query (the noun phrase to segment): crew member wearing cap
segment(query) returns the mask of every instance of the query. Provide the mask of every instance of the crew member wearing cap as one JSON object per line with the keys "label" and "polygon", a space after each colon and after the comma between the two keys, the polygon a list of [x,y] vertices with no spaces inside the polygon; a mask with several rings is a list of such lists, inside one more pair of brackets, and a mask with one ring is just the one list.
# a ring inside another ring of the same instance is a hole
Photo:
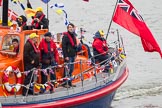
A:
{"label": "crew member wearing cap", "polygon": [[41,29],[41,25],[42,27],[42,29],[48,29],[49,23],[49,21],[46,17],[45,19],[45,15],[44,15],[42,7],[38,7],[36,10],[36,13],[34,17],[33,18],[32,24],[30,25],[33,25],[34,30],[35,29]]}
{"label": "crew member wearing cap", "polygon": [[[59,59],[59,57],[56,45],[54,41],[53,41],[51,37],[52,37],[52,36],[51,32],[48,32],[44,34],[44,39],[43,37],[40,43],[39,48],[41,53],[41,57],[42,69],[44,69],[50,66],[53,66],[54,67],[58,61]],[[41,74],[42,78],[42,84],[45,84],[47,82],[47,78],[46,73],[42,72]],[[52,68],[53,72],[54,73],[48,72],[50,75],[50,80],[56,80],[56,74],[54,70],[54,68]],[[49,71],[48,69],[47,71]],[[52,92],[52,89],[51,90]]]}
{"label": "crew member wearing cap", "polygon": [[93,49],[93,55],[97,56],[94,58],[100,61],[98,62],[101,62],[109,58],[108,53],[108,46],[106,41],[104,37],[104,33],[103,30],[100,30],[96,32],[94,38],[93,36],[94,40],[92,45]]}
{"label": "crew member wearing cap", "polygon": [[[38,39],[39,36],[35,33],[31,33],[29,36],[29,38],[25,44],[24,49],[23,60],[24,58],[24,69],[25,71],[29,71],[29,72],[25,78],[24,83],[25,86],[32,82],[33,82],[33,71],[30,69],[37,68],[39,66],[40,54],[40,52],[37,45]],[[27,90],[27,88],[25,87],[23,87],[22,95],[25,96],[29,94],[27,93],[32,94],[33,94],[33,90]]]}

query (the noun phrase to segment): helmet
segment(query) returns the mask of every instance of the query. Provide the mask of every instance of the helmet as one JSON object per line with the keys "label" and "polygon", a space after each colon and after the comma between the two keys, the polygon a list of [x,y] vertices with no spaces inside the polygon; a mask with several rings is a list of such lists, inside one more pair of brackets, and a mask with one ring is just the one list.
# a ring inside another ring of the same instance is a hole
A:
{"label": "helmet", "polygon": [[103,30],[99,30],[100,36],[104,36],[104,34]]}
{"label": "helmet", "polygon": [[35,33],[31,33],[29,37],[31,39],[36,37],[40,37]]}
{"label": "helmet", "polygon": [[37,7],[36,10],[36,12],[41,11],[39,12],[43,12],[43,8],[41,7]]}

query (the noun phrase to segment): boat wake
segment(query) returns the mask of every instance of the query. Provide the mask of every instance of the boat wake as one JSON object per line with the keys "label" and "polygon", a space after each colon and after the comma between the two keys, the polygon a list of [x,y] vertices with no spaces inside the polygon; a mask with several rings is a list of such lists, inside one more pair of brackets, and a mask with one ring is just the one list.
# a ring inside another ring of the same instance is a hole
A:
{"label": "boat wake", "polygon": [[119,90],[116,94],[114,100],[116,101],[120,101],[118,100],[129,98],[141,96],[154,96],[162,93],[162,85],[158,85],[157,87],[157,85],[154,87],[146,86],[134,88],[123,90]]}

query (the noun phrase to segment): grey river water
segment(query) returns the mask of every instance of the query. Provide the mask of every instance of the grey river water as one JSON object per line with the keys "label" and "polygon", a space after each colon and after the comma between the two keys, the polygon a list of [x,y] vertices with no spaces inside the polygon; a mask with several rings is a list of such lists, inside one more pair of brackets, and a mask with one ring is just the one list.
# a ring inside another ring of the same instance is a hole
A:
{"label": "grey river water", "polygon": [[[127,62],[129,70],[129,76],[127,80],[118,90],[112,105],[113,108],[162,108],[162,60],[157,52],[152,53],[148,53],[143,50],[140,39],[139,37],[129,32],[123,28],[112,22],[111,31],[118,29],[124,40],[124,43],[127,56]],[[65,11],[67,12],[69,21],[75,24],[79,28],[84,28],[88,31],[85,34],[85,39],[88,41],[92,41],[93,34],[99,29],[103,29],[106,33],[108,28],[112,15],[114,7],[116,0],[91,0],[87,3],[80,0],[50,0],[49,5],[56,3],[63,3],[65,6]],[[139,12],[152,32],[160,47],[162,48],[162,0],[130,0],[134,6]],[[49,9],[50,30],[54,33],[66,31],[66,27],[64,24],[64,15],[57,15],[53,9]],[[33,8],[40,6],[44,7],[43,8],[46,14],[46,5],[38,0],[30,0],[32,4]],[[18,13],[24,14],[19,6],[11,5],[10,3],[10,7]],[[110,35],[108,39],[108,43],[111,43],[109,39],[115,35]],[[27,2],[24,0],[24,5]]]}

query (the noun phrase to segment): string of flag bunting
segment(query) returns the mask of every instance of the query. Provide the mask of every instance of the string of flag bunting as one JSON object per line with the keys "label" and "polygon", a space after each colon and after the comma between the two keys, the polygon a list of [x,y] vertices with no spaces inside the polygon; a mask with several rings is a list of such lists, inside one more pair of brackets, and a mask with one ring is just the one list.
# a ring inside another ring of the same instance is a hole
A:
{"label": "string of flag bunting", "polygon": [[64,8],[64,4],[62,3],[57,3],[55,4],[50,6],[51,9],[56,9],[56,13],[59,15],[61,15],[63,12],[65,17],[64,20],[64,24],[67,26],[69,24],[68,17],[67,13]]}
{"label": "string of flag bunting", "polygon": [[[17,86],[21,86],[26,87],[28,89],[33,90],[33,87],[35,87],[40,90],[40,92],[44,93],[46,91],[50,91],[51,93],[51,90],[54,91],[54,87],[56,87],[63,84],[64,83],[65,83],[70,80],[71,81],[77,79],[81,78],[80,79],[82,82],[84,79],[83,75],[87,76],[87,77],[91,82],[93,75],[96,79],[97,77],[96,73],[101,72],[102,76],[103,76],[105,77],[102,77],[104,82],[106,82],[106,79],[109,79],[102,74],[105,74],[102,72],[106,69],[105,68],[109,67],[109,70],[107,71],[108,75],[110,72],[112,75],[113,71],[113,70],[117,65],[116,61],[115,61],[114,54],[112,54],[112,58],[114,58],[114,59],[107,59],[107,61],[104,65],[100,66],[99,64],[94,64],[96,65],[91,67],[93,67],[92,69],[94,70],[88,70],[74,76],[74,75],[70,77],[66,77],[55,80],[51,80],[46,82],[45,84],[41,84],[36,82],[35,81],[30,83],[30,87],[29,88],[26,86],[22,84],[17,85]],[[51,73],[54,74],[55,74],[55,70],[53,70],[57,67],[61,67],[64,66],[65,68],[65,70],[69,71],[68,67],[67,65],[69,64],[61,64],[63,65],[55,66],[51,66],[45,69],[38,69],[34,68],[28,71],[22,72],[21,73],[27,74],[32,71],[35,77],[36,76],[37,76],[39,72],[45,72],[43,73],[47,75]],[[19,69],[13,66],[12,66],[14,69],[14,73],[19,74],[17,73],[21,74],[20,73]],[[78,63],[82,63],[82,61],[78,61],[74,62],[75,64]],[[15,85],[16,86],[15,84],[10,84],[10,85],[12,89]],[[122,50],[120,50],[122,49],[118,50],[120,54],[122,54]],[[83,61],[88,64],[89,63],[89,59],[88,61]],[[10,70],[6,70],[5,73],[9,73],[10,72],[6,72]],[[0,84],[0,86],[4,86],[4,84]],[[4,95],[7,97],[7,96],[5,93]],[[16,90],[13,92],[17,92]],[[98,70],[98,72],[95,71]],[[74,63],[69,63],[72,64]],[[123,60],[122,58],[121,60]]]}
{"label": "string of flag bunting", "polygon": [[[58,15],[62,15],[60,14],[64,13],[64,18],[65,16],[64,20],[64,24],[67,26],[69,24],[68,15],[65,9],[64,8],[64,4],[60,3],[55,3],[54,5],[49,8],[53,9],[57,9],[56,12]],[[29,18],[31,18],[31,16],[34,16],[36,12],[35,11],[34,9],[29,8],[25,8],[24,3],[23,5],[24,0],[11,0],[12,3],[20,6],[23,11],[24,11],[26,16]],[[14,13],[15,15],[15,11],[11,17],[11,19],[9,22],[9,25],[12,25],[12,21],[16,21],[15,18],[13,20],[12,17],[14,17],[15,16]],[[46,4],[50,2],[50,0],[41,0],[42,2]],[[2,6],[2,4],[3,0],[0,0],[0,6]],[[89,0],[83,0],[81,1],[89,2]],[[18,15],[16,15],[16,17],[17,19]],[[13,10],[10,11],[13,12]]]}

